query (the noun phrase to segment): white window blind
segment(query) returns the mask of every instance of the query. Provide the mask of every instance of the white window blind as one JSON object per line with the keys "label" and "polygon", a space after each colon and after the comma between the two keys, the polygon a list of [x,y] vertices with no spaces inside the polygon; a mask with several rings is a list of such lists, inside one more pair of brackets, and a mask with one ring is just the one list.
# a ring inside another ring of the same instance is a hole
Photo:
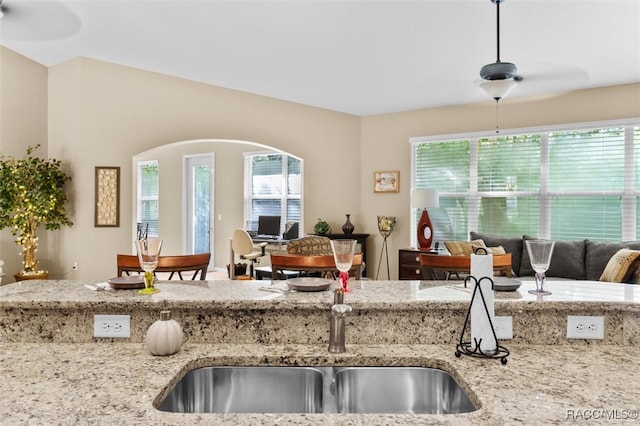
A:
{"label": "white window blind", "polygon": [[[244,213],[246,230],[257,231],[258,216],[281,216],[281,227],[280,234],[282,234],[287,222],[301,222],[302,215],[301,211],[302,185],[302,163],[300,159],[283,154],[263,153],[245,153],[245,202]],[[301,223],[299,229],[303,229]]]}
{"label": "white window blind", "polygon": [[551,237],[555,239],[585,238],[595,240],[622,240],[622,198],[625,187],[625,128],[604,128],[553,132],[549,136],[549,192],[551,199]]}
{"label": "white window blind", "polygon": [[158,222],[159,224],[159,164],[156,159],[151,161],[142,161],[137,163],[137,218],[138,226],[147,231],[147,236],[157,238],[159,235]]}
{"label": "white window blind", "polygon": [[[571,126],[522,132],[505,132],[501,135],[483,134],[412,140],[412,187],[416,189],[431,188],[440,190],[440,208],[428,210],[435,227],[434,236],[435,241],[468,239],[468,231],[509,236],[529,235],[557,239],[587,239],[609,241],[640,239],[640,159],[640,132],[637,123],[608,126]],[[412,225],[414,231],[420,211],[415,210]]]}

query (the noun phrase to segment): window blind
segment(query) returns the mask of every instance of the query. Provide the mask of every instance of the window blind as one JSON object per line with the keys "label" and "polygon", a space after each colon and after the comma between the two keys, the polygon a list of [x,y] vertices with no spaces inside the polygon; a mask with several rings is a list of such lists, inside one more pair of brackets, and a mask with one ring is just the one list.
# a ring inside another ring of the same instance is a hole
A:
{"label": "window blind", "polygon": [[[440,209],[428,209],[434,225],[435,241],[467,239],[469,231],[510,236],[528,235],[556,239],[588,239],[608,241],[640,239],[640,131],[637,123],[608,126],[569,126],[521,132],[512,131],[497,135],[483,133],[447,138],[412,141],[412,189],[434,188],[440,191]],[[421,211],[417,208],[412,217],[412,235]]]}
{"label": "window blind", "polygon": [[155,160],[150,161],[137,162],[138,181],[137,207],[137,221],[148,231],[147,236],[157,238],[159,234],[159,163]]}
{"label": "window blind", "polygon": [[302,169],[300,160],[294,157],[281,154],[265,153],[245,153],[245,229],[253,231],[257,230],[258,216],[281,216],[281,228],[280,233],[282,233],[287,222],[292,221],[301,222],[301,173]]}

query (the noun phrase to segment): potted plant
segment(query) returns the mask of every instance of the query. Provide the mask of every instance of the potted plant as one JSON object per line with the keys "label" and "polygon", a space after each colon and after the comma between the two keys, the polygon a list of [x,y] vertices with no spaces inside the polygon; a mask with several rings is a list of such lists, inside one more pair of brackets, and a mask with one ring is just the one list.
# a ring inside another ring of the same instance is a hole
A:
{"label": "potted plant", "polygon": [[63,171],[59,160],[38,158],[31,155],[40,145],[28,147],[26,151],[27,155],[24,159],[0,156],[0,229],[11,228],[12,235],[17,237],[15,242],[22,247],[23,265],[22,271],[16,275],[16,280],[34,278],[48,278],[48,272],[38,270],[38,262],[36,257],[38,240],[37,233],[38,226],[43,225],[48,230],[56,230],[64,226],[71,226],[72,222],[68,218],[65,206],[67,199],[65,191],[65,183],[71,180],[70,176]]}
{"label": "potted plant", "polygon": [[329,224],[325,220],[318,218],[317,222],[314,226],[314,232],[319,235],[323,235],[331,231],[331,228]]}

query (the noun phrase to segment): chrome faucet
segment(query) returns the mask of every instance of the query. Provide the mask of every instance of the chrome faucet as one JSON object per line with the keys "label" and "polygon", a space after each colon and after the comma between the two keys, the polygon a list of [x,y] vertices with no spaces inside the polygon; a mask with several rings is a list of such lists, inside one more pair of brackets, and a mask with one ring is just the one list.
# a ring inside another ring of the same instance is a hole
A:
{"label": "chrome faucet", "polygon": [[344,304],[344,292],[342,288],[340,288],[334,291],[334,302],[331,307],[330,318],[330,336],[329,347],[328,349],[330,353],[342,353],[346,351],[345,344],[345,318],[346,314],[352,311],[351,306]]}

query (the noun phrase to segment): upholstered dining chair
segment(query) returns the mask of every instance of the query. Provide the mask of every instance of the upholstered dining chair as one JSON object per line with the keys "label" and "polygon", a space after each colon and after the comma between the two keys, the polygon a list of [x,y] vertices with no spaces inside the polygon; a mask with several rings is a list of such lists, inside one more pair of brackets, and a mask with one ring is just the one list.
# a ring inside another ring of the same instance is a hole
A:
{"label": "upholstered dining chair", "polygon": [[[231,280],[236,279],[234,266],[235,262],[235,256],[238,255],[240,259],[249,261],[250,265],[249,272],[249,276],[253,278],[254,274],[254,265],[259,262],[261,257],[266,256],[266,246],[269,244],[265,242],[254,245],[253,240],[247,231],[241,228],[237,228],[234,232],[230,242],[230,265],[229,272]],[[254,250],[256,246],[259,250]]]}
{"label": "upholstered dining chair", "polygon": [[[192,272],[190,280],[195,280],[198,275],[200,280],[205,280],[211,255],[210,253],[201,253],[201,254],[166,256],[159,256],[158,266],[154,272],[157,273],[163,272],[170,273],[168,280],[171,280],[177,273],[177,279],[184,280],[182,273]],[[131,272],[139,273],[143,272],[137,255],[117,254],[117,263],[118,277],[125,275],[130,275]]]}

